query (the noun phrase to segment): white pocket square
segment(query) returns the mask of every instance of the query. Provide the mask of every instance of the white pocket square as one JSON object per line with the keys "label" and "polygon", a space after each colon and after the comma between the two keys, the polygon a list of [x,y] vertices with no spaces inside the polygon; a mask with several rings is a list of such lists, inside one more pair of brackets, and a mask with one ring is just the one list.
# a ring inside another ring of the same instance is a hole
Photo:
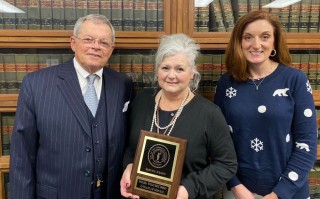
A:
{"label": "white pocket square", "polygon": [[124,105],[122,112],[126,112],[128,108],[128,106],[130,102],[131,101],[127,101]]}

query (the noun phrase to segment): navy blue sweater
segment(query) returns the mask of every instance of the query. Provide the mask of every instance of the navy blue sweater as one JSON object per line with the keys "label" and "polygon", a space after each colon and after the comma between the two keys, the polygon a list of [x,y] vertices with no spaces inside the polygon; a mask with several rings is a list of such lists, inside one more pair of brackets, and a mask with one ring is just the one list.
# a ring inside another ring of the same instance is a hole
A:
{"label": "navy blue sweater", "polygon": [[[228,187],[230,188],[241,183],[245,186],[252,192],[261,195],[265,195],[274,192],[282,199],[300,199],[309,197],[308,174],[316,159],[317,147],[317,129],[315,108],[310,85],[305,75],[302,71],[280,64],[275,71],[264,79],[261,83],[258,81],[254,83],[250,80],[241,83],[233,80],[229,75],[225,74],[221,77],[218,83],[215,98],[215,103],[220,106],[230,128],[236,151],[239,165],[237,175],[228,182]],[[256,85],[260,86],[256,91]]]}

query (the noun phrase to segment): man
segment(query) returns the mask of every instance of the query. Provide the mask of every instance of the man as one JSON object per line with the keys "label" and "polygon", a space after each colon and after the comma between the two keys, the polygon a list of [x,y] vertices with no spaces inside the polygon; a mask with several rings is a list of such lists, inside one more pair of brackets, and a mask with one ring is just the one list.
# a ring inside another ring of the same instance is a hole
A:
{"label": "man", "polygon": [[[104,67],[113,51],[115,39],[114,30],[108,19],[101,15],[89,15],[78,19],[75,25],[73,35],[70,39],[71,47],[76,56],[67,62],[57,66],[53,66],[27,75],[24,79],[20,93],[12,138],[10,168],[10,187],[11,199],[48,198],[77,199],[83,198],[106,199],[115,199],[120,198],[119,184],[122,173],[122,160],[125,146],[127,109],[131,96],[131,82],[127,77],[108,68]],[[92,107],[92,100],[86,104],[86,93],[94,94],[88,98],[95,99],[98,104]],[[93,82],[89,83],[86,77],[90,75],[94,77]]]}

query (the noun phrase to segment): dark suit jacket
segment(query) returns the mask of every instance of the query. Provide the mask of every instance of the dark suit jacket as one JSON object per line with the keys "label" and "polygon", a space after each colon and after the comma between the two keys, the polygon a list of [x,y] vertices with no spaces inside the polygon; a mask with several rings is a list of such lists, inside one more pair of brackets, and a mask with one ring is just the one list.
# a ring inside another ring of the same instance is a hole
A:
{"label": "dark suit jacket", "polygon": [[[74,66],[73,59],[63,64],[51,67],[29,74],[24,78],[19,95],[11,146],[10,163],[10,189],[11,199],[52,198],[73,199],[90,198],[92,178],[88,174],[94,167],[94,156],[86,151],[86,147],[93,147],[94,143],[91,137],[91,124],[88,119],[87,108],[83,98]],[[109,68],[104,68],[103,72],[104,90],[107,107],[107,118],[108,146],[107,150],[108,158],[106,169],[108,176],[107,182],[102,183],[107,193],[100,197],[111,199],[120,198],[119,185],[122,173],[122,162],[127,131],[126,126],[127,113],[126,108],[131,97],[131,81],[124,75],[116,72]]]}

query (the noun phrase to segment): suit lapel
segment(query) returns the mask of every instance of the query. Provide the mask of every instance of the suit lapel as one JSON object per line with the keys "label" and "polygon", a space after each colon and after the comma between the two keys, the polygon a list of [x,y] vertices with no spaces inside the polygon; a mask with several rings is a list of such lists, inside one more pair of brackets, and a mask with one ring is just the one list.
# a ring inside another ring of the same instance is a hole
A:
{"label": "suit lapel", "polygon": [[83,99],[77,76],[75,69],[73,65],[73,58],[72,60],[62,65],[58,74],[58,83],[57,87],[59,88],[62,93],[75,116],[79,122],[80,124],[88,135],[91,136],[90,131],[90,124],[89,122],[85,103]]}
{"label": "suit lapel", "polygon": [[104,78],[105,88],[105,92],[107,108],[107,122],[108,126],[109,138],[113,135],[110,134],[114,131],[112,131],[114,124],[116,113],[117,107],[118,109],[117,103],[118,105],[119,86],[119,80],[113,76],[108,73],[108,68],[104,68],[103,72]]}

